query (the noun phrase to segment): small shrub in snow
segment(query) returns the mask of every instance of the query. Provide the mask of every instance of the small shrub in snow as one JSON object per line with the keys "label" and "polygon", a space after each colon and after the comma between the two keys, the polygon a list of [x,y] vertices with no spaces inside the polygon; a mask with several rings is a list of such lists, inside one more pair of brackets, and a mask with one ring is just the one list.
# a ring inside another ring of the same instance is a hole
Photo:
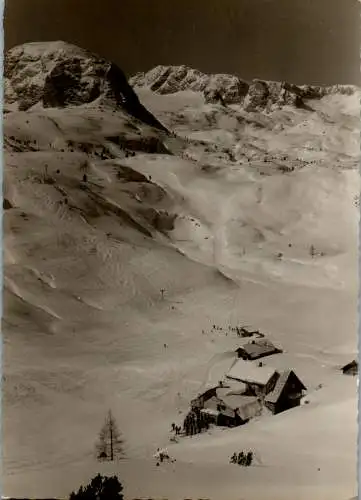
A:
{"label": "small shrub in snow", "polygon": [[72,492],[70,495],[69,500],[123,500],[123,487],[116,476],[108,477],[102,476],[99,474],[93,478],[89,484],[85,487],[81,486],[77,492]]}

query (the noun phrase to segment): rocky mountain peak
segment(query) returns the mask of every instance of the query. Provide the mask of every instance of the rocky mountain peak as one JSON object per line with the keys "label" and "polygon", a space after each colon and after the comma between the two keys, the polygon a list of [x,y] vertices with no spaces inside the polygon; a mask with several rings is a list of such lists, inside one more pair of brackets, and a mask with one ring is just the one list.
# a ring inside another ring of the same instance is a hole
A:
{"label": "rocky mountain peak", "polygon": [[62,41],[44,42],[27,43],[10,49],[5,55],[4,67],[5,85],[5,103],[15,109],[26,110],[37,104],[47,107],[63,107],[84,105],[95,101],[108,102],[116,108],[124,111],[147,124],[162,130],[167,130],[150,112],[146,110],[129,84],[124,73],[117,65],[88,51]]}

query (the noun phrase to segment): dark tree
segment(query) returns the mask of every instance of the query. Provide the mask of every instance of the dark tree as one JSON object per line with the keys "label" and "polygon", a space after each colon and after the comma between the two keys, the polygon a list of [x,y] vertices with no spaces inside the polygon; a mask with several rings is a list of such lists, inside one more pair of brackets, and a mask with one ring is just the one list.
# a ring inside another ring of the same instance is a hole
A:
{"label": "dark tree", "polygon": [[116,476],[108,477],[102,476],[99,474],[94,477],[88,485],[84,487],[80,486],[78,492],[72,492],[70,495],[69,500],[123,500],[123,487]]}
{"label": "dark tree", "polygon": [[112,461],[123,456],[123,441],[120,436],[120,433],[114,418],[110,410],[109,411],[107,417],[99,435],[99,439],[97,445],[97,458],[100,460],[105,460]]}
{"label": "dark tree", "polygon": [[200,433],[204,430],[209,429],[209,423],[208,421],[201,412],[199,408],[194,408],[187,414],[184,420],[183,427],[186,435],[194,435]]}
{"label": "dark tree", "polygon": [[244,466],[250,466],[252,464],[253,458],[253,452],[249,451],[244,457]]}

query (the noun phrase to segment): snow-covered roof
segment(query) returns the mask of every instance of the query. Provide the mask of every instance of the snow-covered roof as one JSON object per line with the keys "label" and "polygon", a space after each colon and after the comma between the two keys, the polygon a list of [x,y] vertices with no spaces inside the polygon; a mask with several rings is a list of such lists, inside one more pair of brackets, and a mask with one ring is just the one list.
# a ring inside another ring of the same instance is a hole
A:
{"label": "snow-covered roof", "polygon": [[256,365],[251,362],[242,360],[238,360],[233,366],[227,374],[227,378],[238,380],[242,382],[251,383],[255,383],[260,385],[264,385],[268,382],[271,377],[275,372],[274,368],[266,367],[260,367]]}
{"label": "snow-covered roof", "polygon": [[255,359],[276,353],[280,351],[280,349],[276,348],[269,340],[261,339],[260,340],[249,342],[238,348],[237,350],[244,350],[251,359]]}
{"label": "snow-covered roof", "polygon": [[224,387],[220,387],[216,389],[216,393],[217,397],[221,399],[226,396],[235,395],[239,395],[243,394],[246,390],[247,388],[245,383],[234,381],[230,381],[231,383],[230,384],[226,383]]}
{"label": "snow-covered roof", "polygon": [[238,413],[240,417],[244,420],[247,420],[256,416],[259,415],[262,410],[262,405],[260,401],[256,398],[250,398],[249,396],[247,403],[245,400],[243,403],[241,407],[239,408]]}
{"label": "snow-covered roof", "polygon": [[[260,401],[256,397],[245,396],[233,394],[234,395],[226,395],[221,398],[213,398],[206,403],[206,408],[202,409],[201,412],[211,415],[216,416],[219,414],[234,418],[236,409],[238,410],[238,414],[243,420],[247,420],[259,414],[262,408]],[[225,406],[218,408],[218,405]]]}
{"label": "snow-covered roof", "polygon": [[200,410],[201,412],[201,413],[217,417],[218,416],[220,412],[211,408],[205,408]]}

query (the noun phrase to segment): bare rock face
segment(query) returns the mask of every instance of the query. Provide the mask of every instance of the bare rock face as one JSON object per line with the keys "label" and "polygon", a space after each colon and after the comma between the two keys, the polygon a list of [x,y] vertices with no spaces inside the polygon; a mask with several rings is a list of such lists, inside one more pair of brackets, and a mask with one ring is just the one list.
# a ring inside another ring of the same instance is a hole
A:
{"label": "bare rock face", "polygon": [[251,84],[244,102],[244,109],[247,111],[254,111],[265,108],[267,105],[270,93],[267,85],[265,82],[256,80]]}
{"label": "bare rock face", "polygon": [[91,102],[99,97],[101,93],[101,84],[99,79],[94,75],[87,75],[87,78],[83,79],[81,62],[79,58],[70,58],[56,64],[52,70],[47,74],[45,79],[42,96],[42,102],[44,107],[64,107],[74,105],[79,105]]}
{"label": "bare rock face", "polygon": [[184,66],[158,66],[147,73],[138,73],[129,80],[133,86],[144,87],[148,87],[153,91],[159,94],[171,94],[183,91],[187,91],[202,92],[207,103],[213,103],[222,101],[226,104],[236,103],[241,101],[247,93],[249,84],[235,76],[226,74],[208,75],[197,70]]}
{"label": "bare rock face", "polygon": [[24,44],[11,49],[5,54],[4,71],[5,81],[4,90],[5,104],[19,110],[26,110],[39,103],[44,107],[58,107],[77,106],[90,103],[98,100],[108,102],[116,108],[121,109],[150,126],[166,131],[165,127],[140,103],[137,96],[129,84],[122,70],[113,63],[78,47],[64,42],[40,42]]}
{"label": "bare rock face", "polygon": [[290,84],[286,82],[269,82],[261,80],[254,80],[250,86],[246,97],[244,101],[244,109],[251,112],[253,111],[266,110],[270,111],[274,108],[281,108],[285,106],[303,107],[305,106],[301,89],[295,85]]}
{"label": "bare rock face", "polygon": [[130,80],[131,86],[148,87],[153,91],[159,94],[170,94],[185,90],[189,90],[202,91],[205,87],[207,83],[206,80],[207,75],[203,75],[200,71],[189,68],[186,66],[164,66],[160,65],[145,73],[139,73],[133,76]]}
{"label": "bare rock face", "polygon": [[221,101],[222,104],[233,104],[242,102],[247,94],[249,87],[249,85],[238,78],[230,75],[216,75],[206,88],[203,91],[204,98],[206,103],[213,103]]}

